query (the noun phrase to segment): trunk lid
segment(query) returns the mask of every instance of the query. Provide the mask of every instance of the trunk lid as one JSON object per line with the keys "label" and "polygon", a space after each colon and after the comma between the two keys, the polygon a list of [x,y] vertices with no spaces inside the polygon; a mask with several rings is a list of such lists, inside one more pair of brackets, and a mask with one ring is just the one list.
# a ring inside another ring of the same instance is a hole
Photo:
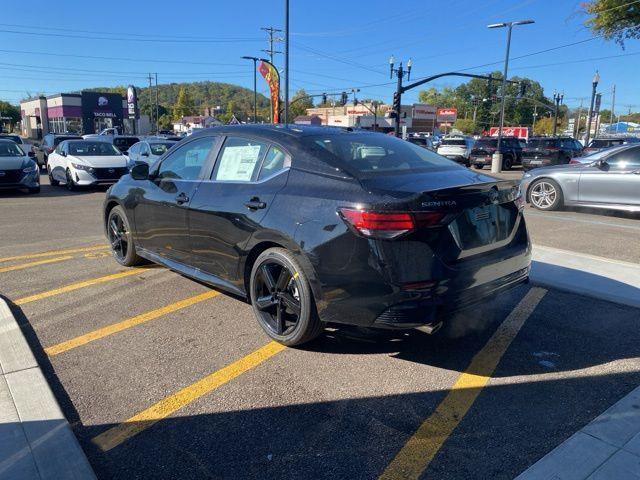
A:
{"label": "trunk lid", "polygon": [[479,254],[500,248],[510,243],[520,222],[519,206],[515,203],[519,195],[519,185],[517,181],[503,181],[465,169],[455,171],[433,172],[425,174],[399,175],[363,180],[363,184],[370,192],[380,195],[384,202],[373,207],[380,210],[421,212],[438,212],[446,214],[441,224],[436,227],[421,228],[405,238],[409,241],[419,241],[427,243],[439,258],[449,264]]}

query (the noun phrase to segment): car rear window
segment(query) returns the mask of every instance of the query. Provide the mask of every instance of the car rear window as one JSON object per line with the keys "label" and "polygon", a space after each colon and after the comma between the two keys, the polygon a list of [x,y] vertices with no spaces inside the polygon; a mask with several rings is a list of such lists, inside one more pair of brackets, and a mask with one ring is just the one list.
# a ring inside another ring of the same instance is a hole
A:
{"label": "car rear window", "polygon": [[590,142],[589,147],[592,148],[607,148],[611,146],[620,145],[622,145],[624,141],[623,139],[610,139],[606,140],[602,139],[603,140],[594,140]]}
{"label": "car rear window", "polygon": [[124,151],[128,150],[129,146],[130,147],[141,140],[135,137],[115,137],[113,143],[113,145],[117,147],[119,150]]}
{"label": "car rear window", "polygon": [[63,141],[67,140],[82,139],[82,137],[78,136],[57,136],[55,137],[54,138],[54,145],[56,146]]}
{"label": "car rear window", "polygon": [[489,138],[485,139],[480,139],[476,141],[475,147],[479,148],[486,147],[491,147],[496,148],[497,146],[497,138]]}
{"label": "car rear window", "polygon": [[2,135],[1,137],[0,135],[0,139],[5,140],[10,140],[16,143],[17,144],[22,144],[22,142],[21,138],[17,135]]}
{"label": "car rear window", "polygon": [[528,141],[527,146],[529,148],[544,148],[553,147],[557,146],[557,142],[559,142],[555,139],[537,139],[533,138]]}
{"label": "car rear window", "polygon": [[464,139],[443,139],[441,143],[442,146],[466,146],[466,143]]}
{"label": "car rear window", "polygon": [[387,135],[375,134],[331,134],[303,137],[301,140],[307,150],[318,158],[330,164],[342,165],[348,170],[355,171],[364,176],[395,173],[406,173],[446,168],[454,168],[458,166],[449,160],[425,149],[408,142]]}
{"label": "car rear window", "polygon": [[164,143],[151,143],[149,144],[151,151],[152,154],[158,156],[162,155],[174,145],[175,145],[175,142],[168,142]]}

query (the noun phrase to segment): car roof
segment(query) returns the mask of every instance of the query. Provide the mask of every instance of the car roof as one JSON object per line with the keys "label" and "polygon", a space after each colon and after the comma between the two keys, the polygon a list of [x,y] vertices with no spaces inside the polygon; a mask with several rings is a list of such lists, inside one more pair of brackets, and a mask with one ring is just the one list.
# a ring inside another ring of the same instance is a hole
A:
{"label": "car roof", "polygon": [[222,134],[243,134],[261,136],[275,138],[283,138],[290,137],[297,138],[315,135],[337,135],[353,133],[366,134],[374,135],[376,133],[363,130],[350,128],[323,126],[315,126],[292,124],[245,124],[241,125],[225,125],[201,129],[197,132],[192,134],[191,138],[197,137],[213,133]]}
{"label": "car roof", "polygon": [[13,140],[6,138],[0,138],[0,142],[5,143],[9,143],[16,144]]}

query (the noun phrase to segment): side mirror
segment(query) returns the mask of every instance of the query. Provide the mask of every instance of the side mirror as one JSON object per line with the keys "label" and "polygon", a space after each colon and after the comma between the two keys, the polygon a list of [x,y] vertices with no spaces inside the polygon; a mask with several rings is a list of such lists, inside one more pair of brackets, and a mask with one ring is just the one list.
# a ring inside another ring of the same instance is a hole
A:
{"label": "side mirror", "polygon": [[65,151],[61,151],[60,153],[63,157],[67,157],[67,153]]}
{"label": "side mirror", "polygon": [[149,165],[144,162],[136,162],[132,168],[130,172],[131,176],[134,180],[145,180],[149,179]]}

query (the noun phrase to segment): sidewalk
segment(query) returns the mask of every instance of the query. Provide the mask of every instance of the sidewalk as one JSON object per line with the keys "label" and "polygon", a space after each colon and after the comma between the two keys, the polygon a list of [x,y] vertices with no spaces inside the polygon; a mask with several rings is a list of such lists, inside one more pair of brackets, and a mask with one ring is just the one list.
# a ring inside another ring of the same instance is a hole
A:
{"label": "sidewalk", "polygon": [[640,479],[640,386],[629,394],[520,475],[516,480],[611,480]]}
{"label": "sidewalk", "polygon": [[0,298],[0,480],[72,479],[77,480],[96,478],[68,423],[61,411],[47,382],[5,301]]}

